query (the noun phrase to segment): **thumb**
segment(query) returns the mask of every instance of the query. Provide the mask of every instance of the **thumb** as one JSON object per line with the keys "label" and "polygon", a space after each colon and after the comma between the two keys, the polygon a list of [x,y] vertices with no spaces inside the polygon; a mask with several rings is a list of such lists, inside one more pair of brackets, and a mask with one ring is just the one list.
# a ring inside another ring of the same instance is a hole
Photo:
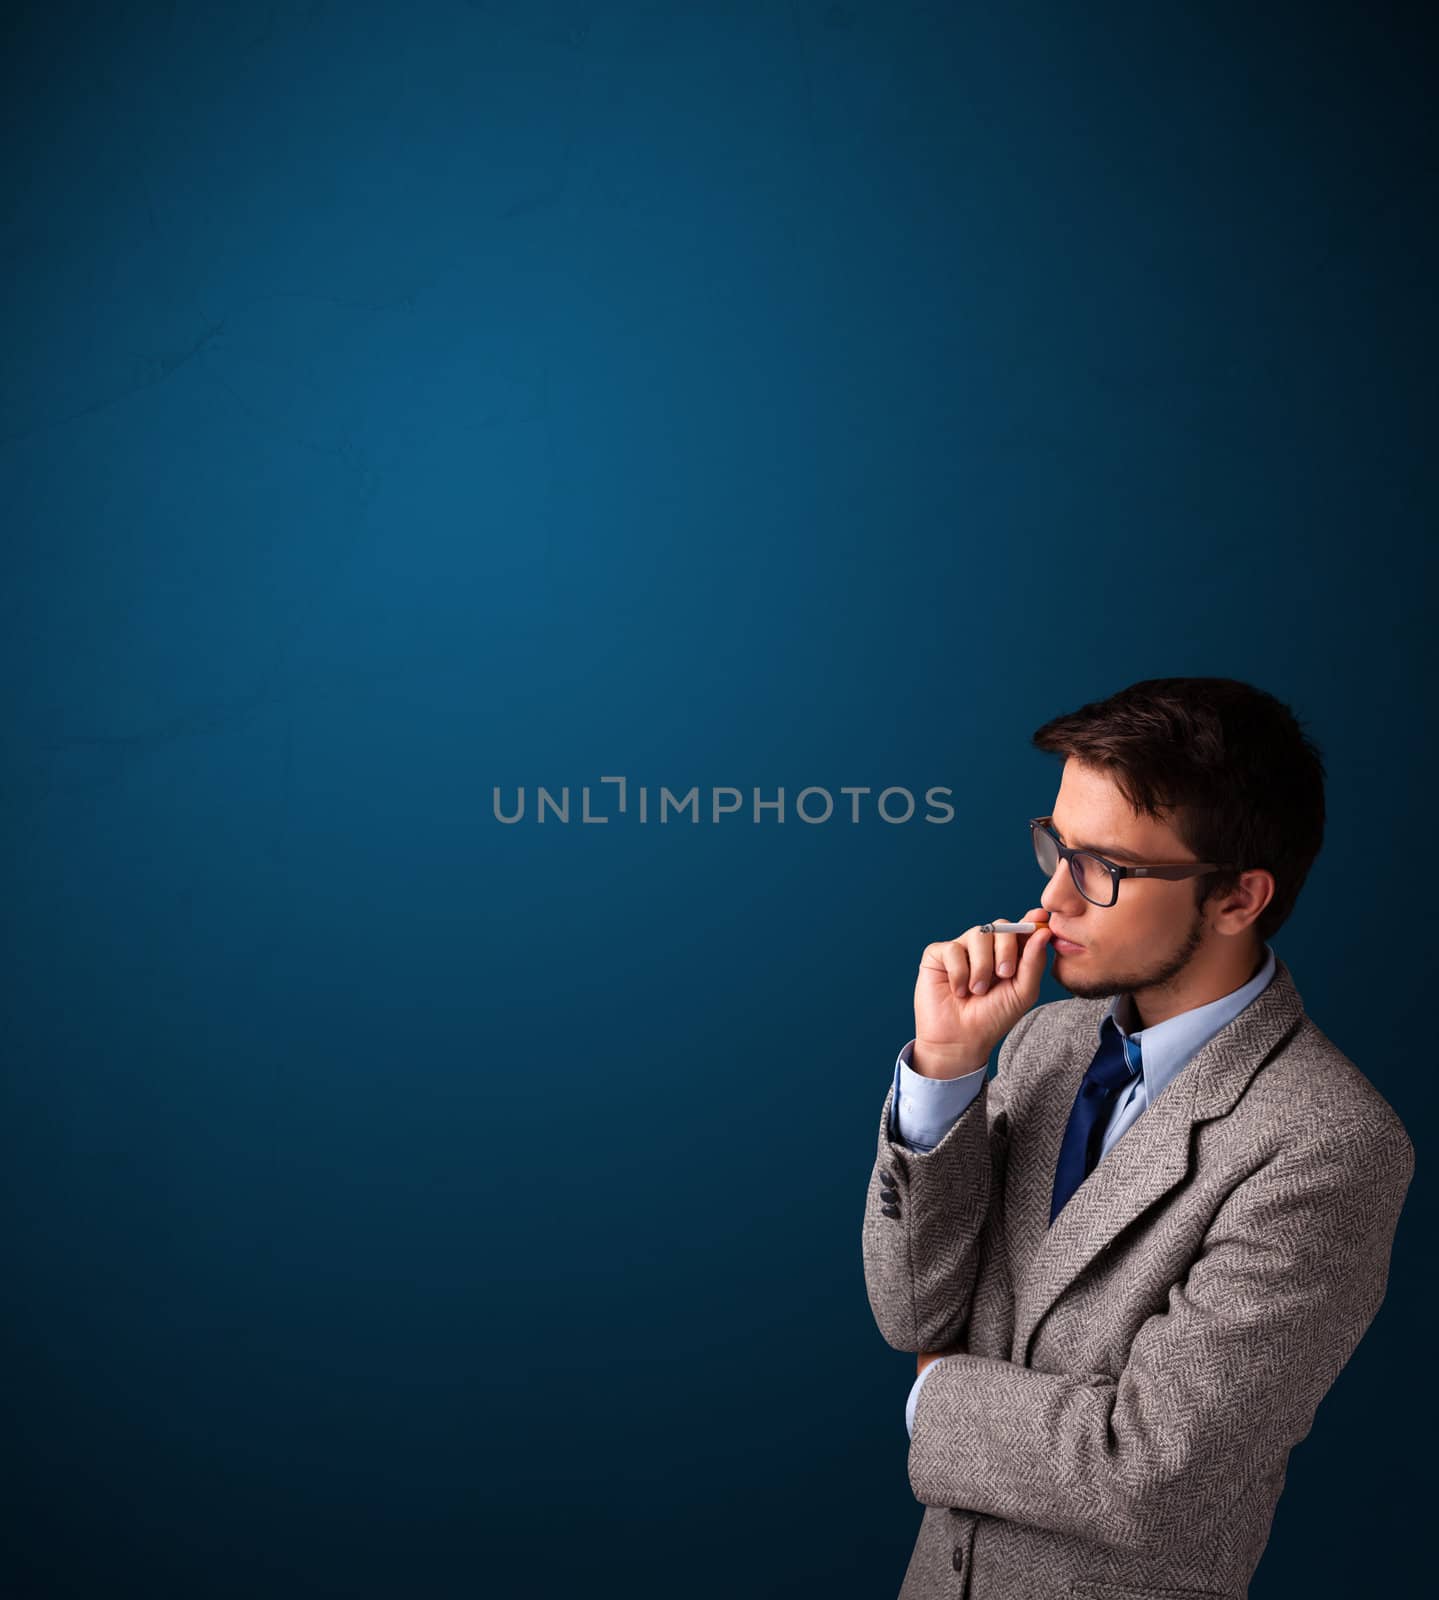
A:
{"label": "thumb", "polygon": [[1038,993],[1045,966],[1045,955],[1050,943],[1051,935],[1047,925],[1041,925],[1035,932],[1027,936],[1019,960],[1016,976],[1016,984],[1022,994],[1031,1002]]}

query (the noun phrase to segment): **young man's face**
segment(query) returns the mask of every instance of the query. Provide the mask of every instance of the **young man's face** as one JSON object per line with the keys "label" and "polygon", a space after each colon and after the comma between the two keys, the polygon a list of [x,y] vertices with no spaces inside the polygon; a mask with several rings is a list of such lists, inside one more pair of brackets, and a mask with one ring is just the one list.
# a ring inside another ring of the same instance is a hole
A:
{"label": "young man's face", "polygon": [[[1061,861],[1041,896],[1040,905],[1050,913],[1054,979],[1080,998],[1099,998],[1162,986],[1179,976],[1205,941],[1206,923],[1196,905],[1196,880],[1121,879],[1115,904],[1102,908],[1085,899],[1074,885],[1067,862]],[[1052,812],[1052,826],[1066,845],[1091,848],[1118,864],[1172,864],[1199,859],[1165,823],[1136,815],[1110,776],[1068,758]],[[1072,940],[1083,947],[1073,952],[1054,944],[1056,938]]]}

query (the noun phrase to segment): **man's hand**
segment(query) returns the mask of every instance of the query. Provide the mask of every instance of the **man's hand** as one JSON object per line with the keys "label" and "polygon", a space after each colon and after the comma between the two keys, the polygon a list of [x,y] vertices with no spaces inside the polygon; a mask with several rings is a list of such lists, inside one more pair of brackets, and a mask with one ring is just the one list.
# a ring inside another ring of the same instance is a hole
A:
{"label": "man's hand", "polygon": [[1037,1001],[1050,939],[1047,909],[1035,906],[1020,919],[1040,924],[1033,934],[982,933],[978,923],[956,939],[929,944],[922,953],[914,994],[916,1040],[912,1057],[913,1069],[923,1077],[951,1078],[984,1068],[993,1049]]}

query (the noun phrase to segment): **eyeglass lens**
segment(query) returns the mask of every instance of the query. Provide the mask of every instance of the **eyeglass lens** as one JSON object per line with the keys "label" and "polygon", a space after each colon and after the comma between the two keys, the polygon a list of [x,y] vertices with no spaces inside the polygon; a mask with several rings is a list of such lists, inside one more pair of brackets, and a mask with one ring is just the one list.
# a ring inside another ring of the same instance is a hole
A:
{"label": "eyeglass lens", "polygon": [[[1080,852],[1070,857],[1070,871],[1076,886],[1085,899],[1105,907],[1113,902],[1114,882],[1107,868],[1096,857]],[[1052,877],[1058,866],[1059,857],[1054,839],[1043,827],[1035,827],[1033,831],[1037,861],[1046,878]]]}

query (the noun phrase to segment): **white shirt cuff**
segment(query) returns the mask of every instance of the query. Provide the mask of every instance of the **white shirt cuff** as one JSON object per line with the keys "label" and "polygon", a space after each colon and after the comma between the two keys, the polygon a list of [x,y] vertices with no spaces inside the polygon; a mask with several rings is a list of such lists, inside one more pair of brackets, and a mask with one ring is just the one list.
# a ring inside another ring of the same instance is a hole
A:
{"label": "white shirt cuff", "polygon": [[909,1393],[905,1413],[906,1426],[911,1439],[912,1437],[918,1396],[924,1382],[937,1363],[937,1360],[927,1363],[923,1370],[918,1373]]}
{"label": "white shirt cuff", "polygon": [[988,1063],[972,1072],[952,1078],[939,1079],[922,1076],[912,1069],[912,1052],[916,1040],[912,1039],[901,1051],[896,1061],[894,1078],[895,1090],[892,1106],[891,1131],[906,1144],[920,1151],[933,1150],[978,1095],[988,1074]]}

